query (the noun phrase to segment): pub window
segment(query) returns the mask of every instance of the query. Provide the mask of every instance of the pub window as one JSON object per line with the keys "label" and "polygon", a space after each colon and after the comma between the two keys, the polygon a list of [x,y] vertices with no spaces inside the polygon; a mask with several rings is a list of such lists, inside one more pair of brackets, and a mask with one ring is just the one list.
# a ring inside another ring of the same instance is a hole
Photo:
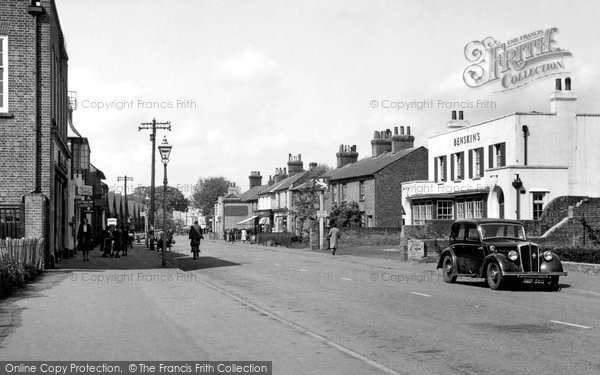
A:
{"label": "pub window", "polygon": [[423,202],[415,203],[413,206],[413,225],[424,225],[426,220],[432,220],[432,201],[425,201]]}
{"label": "pub window", "polygon": [[481,201],[475,201],[473,202],[474,210],[474,215],[473,213],[474,218],[482,218],[483,216],[483,202]]}
{"label": "pub window", "polygon": [[447,172],[446,170],[447,166],[446,159],[447,161],[446,156],[439,156],[441,157],[436,157],[434,160],[434,173],[435,181],[438,182],[443,182],[446,180]]}
{"label": "pub window", "polygon": [[0,36],[0,112],[8,112],[8,36]]}
{"label": "pub window", "polygon": [[346,184],[342,184],[341,187],[341,198],[342,202],[346,202],[347,198],[347,186]]}
{"label": "pub window", "polygon": [[454,206],[454,202],[449,200],[439,200],[441,201],[437,201],[437,219],[442,220],[451,220],[454,218],[453,211]]}
{"label": "pub window", "polygon": [[474,216],[473,202],[472,201],[469,201],[465,202],[465,217],[468,218],[473,218]]}
{"label": "pub window", "polygon": [[468,162],[469,168],[469,178],[473,178],[477,179],[483,177],[483,148],[479,148],[477,149],[469,150],[469,158]]}
{"label": "pub window", "polygon": [[464,219],[465,217],[465,203],[463,202],[459,202],[456,204],[457,214],[457,219]]}
{"label": "pub window", "polygon": [[464,152],[460,152],[455,154],[455,159],[456,163],[455,168],[457,172],[456,173],[456,179],[459,180],[463,180],[464,178]]}
{"label": "pub window", "polygon": [[536,220],[540,219],[541,216],[543,211],[544,205],[544,194],[546,193],[538,192],[534,192],[533,195],[533,219]]}

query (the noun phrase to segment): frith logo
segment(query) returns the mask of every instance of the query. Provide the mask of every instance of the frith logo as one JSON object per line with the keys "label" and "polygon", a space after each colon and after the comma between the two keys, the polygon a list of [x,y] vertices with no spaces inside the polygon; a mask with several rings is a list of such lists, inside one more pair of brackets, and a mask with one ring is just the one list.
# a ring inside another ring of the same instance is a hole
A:
{"label": "frith logo", "polygon": [[559,48],[554,38],[557,28],[552,28],[544,30],[539,30],[521,36],[502,43],[489,36],[481,41],[473,41],[466,45],[464,52],[466,59],[473,64],[468,66],[463,73],[463,79],[467,86],[475,88],[499,81],[503,91],[511,90],[528,84],[535,80],[565,72],[564,58],[573,56],[569,51]]}

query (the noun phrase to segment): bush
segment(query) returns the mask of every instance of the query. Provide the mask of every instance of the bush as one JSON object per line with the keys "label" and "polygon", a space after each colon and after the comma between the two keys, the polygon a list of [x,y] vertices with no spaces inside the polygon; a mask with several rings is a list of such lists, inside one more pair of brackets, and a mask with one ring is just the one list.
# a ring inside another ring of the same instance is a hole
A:
{"label": "bush", "polygon": [[600,250],[595,250],[576,248],[557,248],[553,249],[549,249],[559,256],[562,261],[585,263],[600,264]]}
{"label": "bush", "polygon": [[282,246],[289,247],[291,243],[292,235],[291,233],[258,233],[258,243],[269,246]]}
{"label": "bush", "polygon": [[15,287],[20,287],[24,286],[26,281],[25,277],[25,273],[19,269],[18,264],[14,261],[9,260],[3,261],[0,265],[0,298],[7,297],[11,295],[12,291]]}

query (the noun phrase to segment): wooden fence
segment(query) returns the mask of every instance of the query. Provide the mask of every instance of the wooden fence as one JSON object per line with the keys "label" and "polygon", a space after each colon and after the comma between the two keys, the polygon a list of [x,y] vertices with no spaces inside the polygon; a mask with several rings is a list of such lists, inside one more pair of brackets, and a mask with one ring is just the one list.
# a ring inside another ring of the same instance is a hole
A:
{"label": "wooden fence", "polygon": [[44,261],[43,263],[44,242],[43,238],[31,237],[30,238],[10,239],[12,238],[0,239],[0,263],[11,261],[15,261],[21,269],[30,268],[28,269],[42,270]]}

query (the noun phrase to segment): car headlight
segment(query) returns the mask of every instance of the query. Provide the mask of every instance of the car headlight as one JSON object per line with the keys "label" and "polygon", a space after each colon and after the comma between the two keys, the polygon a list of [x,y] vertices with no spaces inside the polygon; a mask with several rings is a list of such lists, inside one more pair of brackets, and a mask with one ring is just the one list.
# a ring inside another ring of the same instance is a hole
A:
{"label": "car headlight", "polygon": [[543,254],[544,259],[547,261],[551,261],[553,257],[553,255],[551,251],[545,251]]}
{"label": "car headlight", "polygon": [[495,246],[493,245],[490,246],[490,251],[493,252],[497,251],[496,250]]}
{"label": "car headlight", "polygon": [[513,250],[508,253],[508,257],[511,261],[515,261],[518,257],[518,253],[515,251]]}

